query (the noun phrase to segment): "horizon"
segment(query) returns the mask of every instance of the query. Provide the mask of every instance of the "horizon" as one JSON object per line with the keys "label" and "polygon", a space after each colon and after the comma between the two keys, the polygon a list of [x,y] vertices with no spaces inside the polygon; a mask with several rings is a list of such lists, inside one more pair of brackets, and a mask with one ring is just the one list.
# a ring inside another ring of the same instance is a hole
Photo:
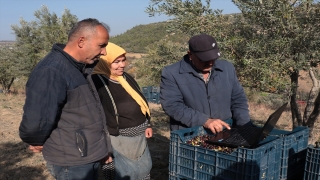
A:
{"label": "horizon", "polygon": [[[16,41],[16,38],[11,28],[11,25],[16,25],[20,26],[19,18],[23,18],[25,21],[30,22],[36,20],[34,12],[40,9],[44,5],[48,7],[50,14],[55,13],[60,18],[64,10],[65,9],[69,9],[71,14],[75,15],[80,20],[90,17],[95,18],[109,25],[111,29],[110,34],[111,37],[122,34],[136,26],[160,22],[164,22],[170,19],[170,17],[163,15],[151,17],[145,12],[144,12],[149,5],[150,1],[146,0],[133,1],[131,0],[121,0],[113,1],[115,0],[104,1],[100,0],[92,1],[84,0],[80,1],[72,0],[67,1],[59,0],[54,1],[46,0],[34,0],[30,1],[18,0],[14,1],[6,0],[0,0],[0,41]],[[211,0],[210,5],[212,9],[219,9],[223,10],[223,14],[229,14],[241,12],[231,1],[222,0]]]}

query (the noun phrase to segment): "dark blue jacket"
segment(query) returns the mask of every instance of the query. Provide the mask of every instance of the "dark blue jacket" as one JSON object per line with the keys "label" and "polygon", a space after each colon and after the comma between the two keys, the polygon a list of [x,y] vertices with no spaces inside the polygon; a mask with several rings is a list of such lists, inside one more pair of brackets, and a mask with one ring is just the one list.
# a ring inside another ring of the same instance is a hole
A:
{"label": "dark blue jacket", "polygon": [[223,60],[216,60],[212,70],[210,78],[206,85],[197,72],[190,63],[188,55],[185,55],[181,61],[165,67],[162,71],[160,90],[160,101],[163,109],[170,117],[170,126],[171,130],[176,130],[188,127],[203,125],[210,118],[215,118],[225,120],[232,118],[234,120],[234,124],[239,126],[244,125],[250,122],[247,98],[241,85],[238,80],[234,67],[230,62]]}
{"label": "dark blue jacket", "polygon": [[26,97],[23,116],[19,129],[20,136],[23,141],[31,145],[43,145],[43,155],[45,160],[53,164],[61,166],[70,166],[86,164],[97,161],[105,157],[111,151],[111,145],[109,135],[106,126],[106,121],[104,112],[100,102],[99,96],[90,77],[94,65],[87,65],[77,62],[69,55],[63,51],[64,45],[54,45],[50,53],[43,59],[39,62],[32,72],[26,85]]}

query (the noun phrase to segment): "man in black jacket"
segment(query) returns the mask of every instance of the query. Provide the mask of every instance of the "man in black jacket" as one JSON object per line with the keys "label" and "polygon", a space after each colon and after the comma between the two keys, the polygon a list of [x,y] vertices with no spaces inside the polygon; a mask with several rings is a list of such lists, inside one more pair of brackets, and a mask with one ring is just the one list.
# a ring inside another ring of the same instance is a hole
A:
{"label": "man in black jacket", "polygon": [[90,76],[93,69],[100,55],[105,55],[109,37],[109,28],[97,20],[88,18],[78,22],[69,32],[67,45],[54,44],[50,53],[39,62],[30,75],[26,87],[26,97],[22,121],[19,128],[20,138],[31,146],[28,148],[34,152],[42,152],[45,160],[47,161],[47,167],[51,174],[57,179],[98,179],[98,173],[99,161],[105,157],[112,151],[109,134],[106,127],[106,122],[104,112]]}

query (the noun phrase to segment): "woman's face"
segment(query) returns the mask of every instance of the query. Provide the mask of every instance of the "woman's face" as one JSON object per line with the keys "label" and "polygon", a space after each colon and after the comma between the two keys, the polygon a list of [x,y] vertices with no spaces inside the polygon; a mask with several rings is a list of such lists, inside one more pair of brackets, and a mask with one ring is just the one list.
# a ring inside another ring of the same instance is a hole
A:
{"label": "woman's face", "polygon": [[126,63],[126,59],[125,55],[122,55],[120,56],[113,61],[113,63],[111,63],[111,65],[110,70],[112,75],[118,76],[122,76],[123,74]]}

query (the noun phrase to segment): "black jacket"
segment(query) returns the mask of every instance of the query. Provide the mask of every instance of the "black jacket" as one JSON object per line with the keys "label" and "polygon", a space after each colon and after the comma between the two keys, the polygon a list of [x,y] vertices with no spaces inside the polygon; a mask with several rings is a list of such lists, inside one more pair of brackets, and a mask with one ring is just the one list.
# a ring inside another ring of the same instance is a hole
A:
{"label": "black jacket", "polygon": [[108,130],[107,132],[105,116],[99,98],[92,81],[90,75],[95,64],[91,65],[87,65],[77,62],[69,55],[63,51],[64,45],[55,44],[49,54],[42,60],[37,65],[32,72],[26,85],[26,99],[24,107],[24,112],[19,129],[20,136],[23,141],[31,145],[43,145],[43,155],[46,161],[56,165],[65,166],[69,166],[85,164],[97,161],[106,156],[111,150],[111,145]]}

